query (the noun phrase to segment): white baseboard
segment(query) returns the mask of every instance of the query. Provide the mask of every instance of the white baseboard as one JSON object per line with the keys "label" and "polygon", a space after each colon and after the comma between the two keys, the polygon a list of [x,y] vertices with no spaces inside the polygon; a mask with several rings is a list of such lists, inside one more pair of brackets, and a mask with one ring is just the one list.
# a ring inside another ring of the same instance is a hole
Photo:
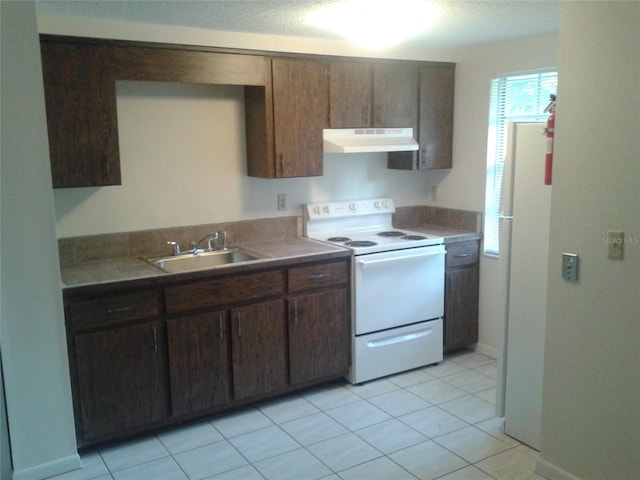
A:
{"label": "white baseboard", "polygon": [[12,477],[13,480],[39,480],[75,470],[81,468],[80,456],[76,453],[67,457],[60,458],[53,461],[20,470],[14,471]]}
{"label": "white baseboard", "polygon": [[542,459],[537,459],[536,465],[535,472],[540,475],[551,480],[580,480],[580,478],[575,476],[552,464]]}
{"label": "white baseboard", "polygon": [[487,345],[479,343],[478,343],[471,347],[474,351],[475,351],[484,355],[485,355],[494,359],[498,359],[497,349],[494,347]]}

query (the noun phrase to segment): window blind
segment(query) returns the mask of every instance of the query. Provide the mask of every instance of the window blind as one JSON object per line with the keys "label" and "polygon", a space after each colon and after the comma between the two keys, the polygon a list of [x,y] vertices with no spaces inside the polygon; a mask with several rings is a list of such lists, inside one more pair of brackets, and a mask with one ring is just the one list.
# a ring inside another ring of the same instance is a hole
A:
{"label": "window blind", "polygon": [[550,94],[557,94],[557,71],[542,71],[506,76],[502,76],[492,79],[491,89],[487,151],[487,167],[484,226],[484,253],[493,256],[499,256],[499,225],[498,216],[500,209],[500,195],[506,148],[506,128],[508,122],[529,122],[546,121],[549,115],[543,111],[549,102]]}

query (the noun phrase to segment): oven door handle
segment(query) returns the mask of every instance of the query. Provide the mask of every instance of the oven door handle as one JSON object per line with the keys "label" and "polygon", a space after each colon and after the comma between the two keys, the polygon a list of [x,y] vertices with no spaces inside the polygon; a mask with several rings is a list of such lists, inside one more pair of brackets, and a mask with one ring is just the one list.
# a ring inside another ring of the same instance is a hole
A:
{"label": "oven door handle", "polygon": [[429,329],[406,334],[389,337],[385,338],[386,339],[375,340],[367,342],[367,347],[372,348],[382,347],[390,345],[409,341],[424,337],[432,333],[433,328],[429,328]]}
{"label": "oven door handle", "polygon": [[357,260],[357,264],[363,268],[369,265],[379,264],[391,262],[397,262],[405,260],[413,260],[417,258],[421,258],[438,255],[443,255],[444,257],[445,252],[441,250],[437,250],[439,251],[423,253],[415,255],[411,255],[375,260],[368,260],[370,261],[359,259]]}

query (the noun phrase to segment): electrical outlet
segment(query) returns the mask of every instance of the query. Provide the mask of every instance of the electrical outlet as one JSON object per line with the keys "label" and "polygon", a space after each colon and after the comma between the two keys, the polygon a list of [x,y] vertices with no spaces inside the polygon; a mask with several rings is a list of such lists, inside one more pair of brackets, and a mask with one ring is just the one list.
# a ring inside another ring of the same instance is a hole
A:
{"label": "electrical outlet", "polygon": [[285,211],[286,209],[286,194],[278,194],[277,197],[277,210],[280,211]]}
{"label": "electrical outlet", "polygon": [[613,231],[609,230],[607,237],[607,244],[608,248],[607,257],[610,259],[619,260],[623,260],[624,250],[624,232],[620,231]]}

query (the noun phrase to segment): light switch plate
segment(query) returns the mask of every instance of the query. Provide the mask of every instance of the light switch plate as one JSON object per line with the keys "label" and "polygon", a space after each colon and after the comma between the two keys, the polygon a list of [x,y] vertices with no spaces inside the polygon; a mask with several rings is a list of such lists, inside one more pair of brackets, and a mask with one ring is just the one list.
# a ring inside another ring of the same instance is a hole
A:
{"label": "light switch plate", "polygon": [[609,230],[607,237],[607,244],[608,248],[607,257],[610,259],[618,260],[622,260],[624,255],[624,231],[615,231]]}
{"label": "light switch plate", "polygon": [[562,258],[562,278],[566,281],[574,283],[578,281],[578,270],[579,258],[577,254],[569,253],[563,253]]}
{"label": "light switch plate", "polygon": [[278,194],[277,197],[277,211],[285,211],[286,209],[286,194]]}

